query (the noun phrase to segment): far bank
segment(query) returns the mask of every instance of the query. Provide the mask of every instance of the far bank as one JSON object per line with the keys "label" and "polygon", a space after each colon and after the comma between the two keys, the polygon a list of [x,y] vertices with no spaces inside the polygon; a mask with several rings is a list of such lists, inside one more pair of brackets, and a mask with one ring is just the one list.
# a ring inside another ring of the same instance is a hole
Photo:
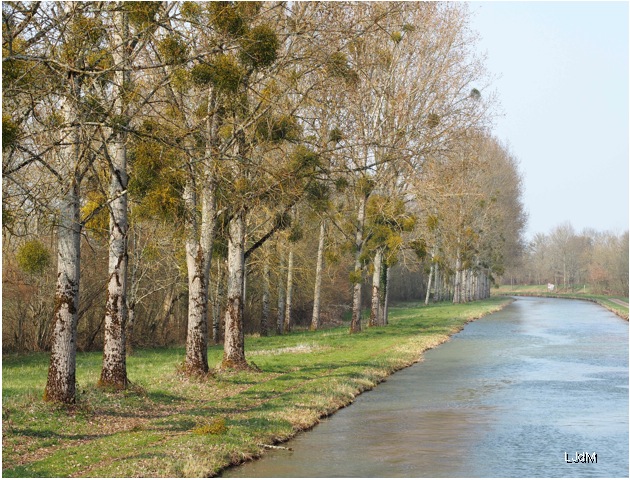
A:
{"label": "far bank", "polygon": [[559,288],[550,291],[546,285],[503,285],[498,288],[492,289],[491,294],[494,296],[532,296],[556,298],[564,298],[590,301],[598,304],[609,310],[625,320],[629,319],[628,297],[618,296],[613,295],[611,296],[595,294],[589,292],[588,288],[569,289],[565,290]]}

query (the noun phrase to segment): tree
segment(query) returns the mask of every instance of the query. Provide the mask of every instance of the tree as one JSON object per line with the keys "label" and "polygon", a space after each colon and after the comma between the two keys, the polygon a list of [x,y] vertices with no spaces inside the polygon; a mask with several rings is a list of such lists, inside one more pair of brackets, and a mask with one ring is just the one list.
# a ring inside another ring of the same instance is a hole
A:
{"label": "tree", "polygon": [[55,296],[53,341],[48,378],[44,396],[45,400],[72,403],[75,399],[76,348],[79,304],[81,231],[88,218],[81,218],[81,188],[101,145],[95,140],[101,115],[98,94],[101,84],[107,77],[107,55],[103,54],[105,30],[101,13],[89,4],[60,3],[43,5],[36,2],[24,11],[18,2],[3,6],[3,63],[12,67],[12,84],[16,86],[23,80],[20,68],[37,69],[46,74],[13,97],[15,107],[19,108],[18,97],[28,98],[27,109],[21,111],[29,132],[14,147],[11,165],[3,165],[5,175],[20,175],[33,168],[41,167],[51,177],[59,192],[53,204],[58,208],[57,233],[57,283]]}

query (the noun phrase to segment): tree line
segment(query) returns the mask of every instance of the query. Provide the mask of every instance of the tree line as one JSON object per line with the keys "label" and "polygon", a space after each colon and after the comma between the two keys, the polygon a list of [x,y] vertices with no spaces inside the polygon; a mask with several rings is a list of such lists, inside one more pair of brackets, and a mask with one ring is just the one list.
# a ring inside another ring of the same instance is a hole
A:
{"label": "tree line", "polygon": [[504,281],[535,285],[553,284],[555,288],[571,291],[578,291],[588,288],[590,292],[598,294],[628,296],[629,243],[628,232],[618,233],[587,228],[578,233],[568,221],[556,226],[548,233],[536,233],[526,245],[520,266],[517,271],[511,271],[504,277]]}
{"label": "tree line", "polygon": [[[45,400],[74,402],[77,347],[104,349],[100,386],[127,388],[126,357],[136,345],[186,342],[182,370],[188,376],[208,373],[208,343],[223,341],[222,369],[248,369],[244,332],[283,334],[299,324],[314,330],[350,311],[350,333],[387,324],[388,298],[415,285],[424,300],[464,302],[489,296],[490,283],[508,267],[522,247],[521,234],[526,220],[520,200],[521,180],[516,159],[490,132],[494,103],[482,57],[477,54],[465,4],[432,2],[353,3],[338,2],[3,2],[3,348],[51,351]],[[369,318],[362,320],[362,306],[370,306]]]}

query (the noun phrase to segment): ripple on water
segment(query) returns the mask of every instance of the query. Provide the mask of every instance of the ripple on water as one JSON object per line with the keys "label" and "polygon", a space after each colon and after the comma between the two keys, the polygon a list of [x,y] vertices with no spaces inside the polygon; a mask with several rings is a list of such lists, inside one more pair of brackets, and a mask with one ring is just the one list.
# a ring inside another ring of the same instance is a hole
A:
{"label": "ripple on water", "polygon": [[[354,404],[342,410],[311,431],[300,435],[289,443],[293,451],[272,451],[261,460],[227,472],[225,476],[266,477],[628,477],[628,324],[601,308],[586,302],[551,299],[532,299],[522,298],[502,311],[468,325],[450,341],[427,353],[424,361],[394,375],[373,390],[358,397]],[[597,453],[597,464],[566,463],[565,453],[573,458],[577,452]]]}

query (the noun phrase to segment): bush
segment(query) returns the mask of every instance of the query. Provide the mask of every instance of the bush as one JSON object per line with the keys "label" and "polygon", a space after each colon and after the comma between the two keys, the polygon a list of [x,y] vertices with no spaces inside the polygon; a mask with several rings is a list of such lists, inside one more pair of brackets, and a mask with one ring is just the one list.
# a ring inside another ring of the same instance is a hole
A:
{"label": "bush", "polygon": [[45,269],[49,267],[51,263],[51,255],[47,248],[38,240],[31,240],[26,242],[18,249],[17,256],[17,261],[20,269],[26,273],[33,275],[41,275]]}

